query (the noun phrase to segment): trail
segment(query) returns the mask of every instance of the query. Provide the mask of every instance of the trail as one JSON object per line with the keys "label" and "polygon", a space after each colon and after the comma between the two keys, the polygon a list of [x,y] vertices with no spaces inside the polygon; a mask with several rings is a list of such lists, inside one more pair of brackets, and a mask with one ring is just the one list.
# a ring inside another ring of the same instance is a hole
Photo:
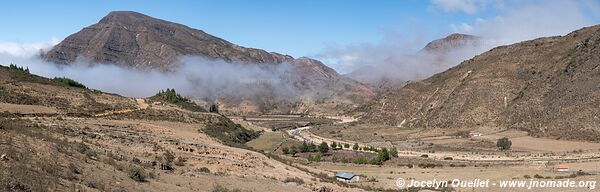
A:
{"label": "trail", "polygon": [[135,101],[136,99],[137,108],[133,109],[112,110],[108,110],[95,113],[93,116],[94,117],[100,117],[112,115],[117,114],[126,113],[140,110],[147,109],[149,106],[150,105],[146,103],[145,99],[141,98],[136,98]]}

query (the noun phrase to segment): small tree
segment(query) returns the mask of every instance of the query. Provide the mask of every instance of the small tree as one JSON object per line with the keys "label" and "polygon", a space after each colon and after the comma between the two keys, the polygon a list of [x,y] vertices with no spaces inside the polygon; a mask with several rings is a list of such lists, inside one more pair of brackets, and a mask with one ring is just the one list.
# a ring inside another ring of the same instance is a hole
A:
{"label": "small tree", "polygon": [[394,147],[390,149],[389,153],[391,157],[398,157],[398,152],[396,147]]}
{"label": "small tree", "polygon": [[323,153],[327,153],[329,151],[329,147],[327,143],[326,142],[322,142],[319,146],[318,148],[319,152]]}
{"label": "small tree", "polygon": [[500,139],[497,142],[497,147],[498,147],[502,150],[506,150],[510,149],[511,145],[512,147],[512,142],[506,137],[504,137]]}
{"label": "small tree", "polygon": [[289,148],[288,147],[284,147],[282,148],[283,154],[287,154],[286,155],[290,153]]}
{"label": "small tree", "polygon": [[330,146],[331,146],[331,148],[335,150],[337,147],[338,146],[336,142],[334,142],[336,141],[332,142]]}
{"label": "small tree", "polygon": [[359,146],[358,143],[355,143],[352,148],[354,150],[359,150]]}
{"label": "small tree", "polygon": [[309,145],[309,152],[316,152],[317,150],[317,146],[313,143],[311,142]]}
{"label": "small tree", "polygon": [[300,149],[300,150],[302,153],[309,152],[309,146],[306,141],[304,141],[301,146]]}
{"label": "small tree", "polygon": [[215,104],[211,104],[209,108],[209,112],[214,113],[219,113],[218,106]]}
{"label": "small tree", "polygon": [[296,156],[296,154],[298,151],[296,146],[294,144],[290,149],[289,154],[293,155],[291,156]]}
{"label": "small tree", "polygon": [[173,161],[175,158],[173,154],[171,152],[167,151],[168,152],[163,153],[163,156],[161,160],[162,166],[161,168],[165,170],[170,170],[172,169],[172,165]]}
{"label": "small tree", "polygon": [[134,167],[130,169],[128,173],[128,176],[135,181],[140,182],[144,182],[146,177],[146,174],[143,169],[136,167]]}
{"label": "small tree", "polygon": [[350,148],[350,144],[346,143],[342,146],[345,148]]}

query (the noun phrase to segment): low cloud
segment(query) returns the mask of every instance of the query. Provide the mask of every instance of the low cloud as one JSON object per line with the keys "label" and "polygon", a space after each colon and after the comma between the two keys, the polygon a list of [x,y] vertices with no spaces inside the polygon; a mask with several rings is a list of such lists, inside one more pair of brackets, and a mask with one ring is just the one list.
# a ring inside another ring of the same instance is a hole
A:
{"label": "low cloud", "polygon": [[448,34],[453,33],[462,33],[474,35],[481,38],[481,42],[474,46],[466,46],[449,50],[445,54],[425,55],[421,50],[429,40],[422,39],[421,33],[413,32],[417,35],[403,35],[387,36],[379,43],[368,43],[331,46],[314,56],[331,64],[333,68],[356,79],[367,83],[376,84],[382,81],[393,81],[400,84],[405,81],[422,79],[447,69],[458,64],[463,61],[497,46],[504,45],[546,36],[564,35],[570,32],[593,24],[593,18],[598,18],[598,6],[596,2],[590,1],[478,1],[441,1],[433,0],[431,6],[437,6],[445,11],[461,11],[469,13],[473,13],[484,7],[494,8],[499,14],[490,18],[477,18],[470,22],[449,24]]}
{"label": "low cloud", "polygon": [[223,95],[234,95],[238,98],[254,98],[267,95],[271,98],[286,98],[299,93],[294,84],[298,78],[290,64],[284,63],[273,65],[264,65],[241,63],[234,63],[194,56],[186,56],[179,59],[173,72],[165,72],[154,70],[144,70],[129,68],[122,65],[93,63],[81,58],[69,65],[58,65],[44,61],[36,55],[40,50],[26,49],[30,52],[0,52],[0,64],[5,65],[12,63],[29,68],[31,73],[49,78],[58,77],[67,77],[78,81],[91,88],[132,97],[145,97],[152,96],[160,90],[168,88],[174,88],[182,94],[208,101],[212,101]]}

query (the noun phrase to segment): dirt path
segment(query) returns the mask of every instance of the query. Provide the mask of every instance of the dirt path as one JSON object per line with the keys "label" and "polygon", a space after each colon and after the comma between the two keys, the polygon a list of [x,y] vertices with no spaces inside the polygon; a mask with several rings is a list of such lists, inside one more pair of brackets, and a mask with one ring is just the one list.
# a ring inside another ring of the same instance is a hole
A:
{"label": "dirt path", "polygon": [[98,112],[93,115],[95,117],[99,117],[106,116],[123,113],[131,112],[139,110],[147,109],[149,106],[150,105],[146,103],[145,99],[141,98],[136,98],[135,100],[137,104],[137,108],[135,109],[131,109],[113,110],[109,110]]}

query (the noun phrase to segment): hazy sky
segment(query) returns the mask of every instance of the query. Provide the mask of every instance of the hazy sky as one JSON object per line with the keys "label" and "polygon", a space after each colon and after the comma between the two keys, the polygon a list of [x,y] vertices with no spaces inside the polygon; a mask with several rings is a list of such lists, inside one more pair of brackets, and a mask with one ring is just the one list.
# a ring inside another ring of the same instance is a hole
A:
{"label": "hazy sky", "polygon": [[[393,45],[386,47],[402,49],[418,49],[431,40],[455,32],[492,34],[496,32],[504,32],[508,28],[535,26],[535,28],[518,31],[510,31],[513,35],[525,38],[536,37],[537,31],[551,32],[538,35],[560,35],[575,28],[598,23],[598,1],[543,0],[529,1],[519,0],[381,0],[377,1],[355,0],[266,0],[158,1],[121,1],[113,0],[91,1],[37,1],[21,0],[2,2],[0,8],[2,27],[0,31],[0,52],[8,50],[18,51],[22,49],[29,50],[57,42],[87,26],[97,22],[110,11],[119,10],[130,10],[197,28],[242,46],[259,48],[291,55],[295,57],[305,56],[318,57],[329,65],[341,72],[348,72],[356,67],[339,61],[349,55],[331,55],[326,53],[337,52],[358,45],[367,45],[378,46],[382,44]],[[525,13],[510,14],[512,10],[518,9],[524,6],[531,6]],[[507,22],[498,24],[503,18],[512,18],[518,25]],[[575,8],[562,10],[561,4],[572,4]],[[501,30],[489,25],[501,25]],[[547,25],[552,25],[553,30],[546,30]]]}

